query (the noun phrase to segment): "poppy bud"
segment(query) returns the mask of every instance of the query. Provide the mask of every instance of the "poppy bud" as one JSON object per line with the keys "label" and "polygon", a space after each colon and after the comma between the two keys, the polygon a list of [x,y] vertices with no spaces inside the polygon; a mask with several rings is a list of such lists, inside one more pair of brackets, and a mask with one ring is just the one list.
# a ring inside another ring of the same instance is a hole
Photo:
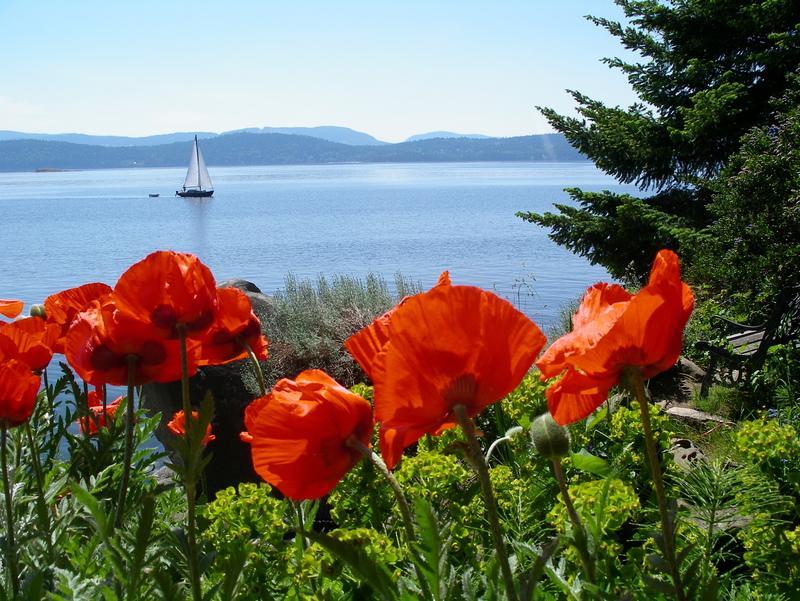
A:
{"label": "poppy bud", "polygon": [[38,317],[46,320],[46,313],[44,305],[40,304],[36,304],[31,306],[29,313],[31,317]]}
{"label": "poppy bud", "polygon": [[535,447],[540,454],[549,459],[554,459],[568,455],[570,450],[570,436],[567,428],[558,424],[548,412],[537,417],[533,422],[530,429],[531,438]]}

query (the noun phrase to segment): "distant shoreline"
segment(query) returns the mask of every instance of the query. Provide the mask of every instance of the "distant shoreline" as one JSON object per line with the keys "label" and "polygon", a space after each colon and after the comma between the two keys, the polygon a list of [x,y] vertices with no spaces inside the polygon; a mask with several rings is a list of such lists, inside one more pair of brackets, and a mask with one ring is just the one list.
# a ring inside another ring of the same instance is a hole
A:
{"label": "distant shoreline", "polygon": [[[239,167],[286,167],[309,166],[366,165],[385,165],[464,164],[511,163],[592,163],[589,159],[583,158],[579,159],[551,160],[527,160],[523,159],[515,160],[466,160],[462,161],[444,160],[438,161],[434,160],[422,161],[349,161],[314,163],[309,162],[297,163],[242,164],[230,165],[208,165],[209,169]],[[184,165],[143,166],[107,167],[92,167],[83,169],[37,168],[32,170],[16,171],[7,171],[0,168],[0,173],[63,173],[89,171],[162,169],[186,169]]]}
{"label": "distant shoreline", "polygon": [[[236,166],[355,164],[496,162],[574,162],[586,160],[561,134],[547,134],[506,138],[438,138],[393,144],[358,146],[342,144],[302,135],[241,133],[225,135],[201,141],[200,146],[209,167]],[[0,141],[0,171],[7,172],[37,171],[42,172],[96,169],[185,167],[189,158],[190,144],[180,142],[151,146],[110,147],[66,142],[21,139]]]}

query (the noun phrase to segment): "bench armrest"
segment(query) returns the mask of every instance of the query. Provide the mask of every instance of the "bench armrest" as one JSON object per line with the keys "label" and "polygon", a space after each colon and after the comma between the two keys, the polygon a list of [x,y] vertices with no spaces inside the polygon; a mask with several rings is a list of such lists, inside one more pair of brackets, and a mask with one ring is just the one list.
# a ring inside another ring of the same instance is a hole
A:
{"label": "bench armrest", "polygon": [[748,330],[758,330],[765,329],[765,324],[752,325],[739,323],[732,320],[719,315],[715,315],[710,318],[713,320],[719,321],[728,326],[732,328],[738,329],[743,331]]}

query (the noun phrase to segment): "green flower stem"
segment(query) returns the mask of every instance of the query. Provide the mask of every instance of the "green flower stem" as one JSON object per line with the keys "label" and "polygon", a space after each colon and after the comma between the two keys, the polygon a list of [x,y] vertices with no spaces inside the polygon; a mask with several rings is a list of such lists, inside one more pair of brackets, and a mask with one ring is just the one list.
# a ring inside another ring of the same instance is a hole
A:
{"label": "green flower stem", "polygon": [[258,382],[261,396],[266,396],[266,389],[264,376],[260,364],[251,347],[245,340],[237,338],[238,341],[247,352],[256,377]]}
{"label": "green flower stem", "polygon": [[569,493],[560,457],[554,457],[552,460],[553,470],[561,492],[562,497],[575,533],[576,546],[580,556],[586,576],[589,582],[594,583],[596,578],[594,563],[588,551],[588,540],[586,531],[575,508]]}
{"label": "green flower stem", "polygon": [[46,368],[42,370],[42,374],[45,393],[48,402],[49,410],[51,416],[51,420],[55,420],[54,411],[54,404],[55,402],[52,396],[48,379],[47,370]]}
{"label": "green flower stem", "polygon": [[459,425],[467,438],[469,456],[480,483],[498,561],[502,573],[507,595],[509,601],[517,601],[518,597],[498,516],[496,503],[489,475],[489,471],[477,438],[473,421],[468,415],[466,406],[462,404],[455,404],[452,409]]}
{"label": "green flower stem", "polygon": [[14,536],[14,523],[10,481],[8,473],[7,448],[7,427],[4,423],[0,428],[0,464],[2,468],[2,474],[5,500],[6,526],[6,543],[7,563],[10,574],[12,593],[12,599],[17,599],[19,592],[19,582],[16,547]]}
{"label": "green flower stem", "polygon": [[[130,476],[130,472],[133,450],[133,433],[135,417],[134,406],[134,390],[136,374],[136,367],[137,357],[134,355],[128,355],[126,359],[127,363],[127,377],[128,381],[126,407],[125,440],[122,477],[116,506],[116,510],[114,526],[119,527],[122,523],[127,495],[127,489]],[[92,419],[91,412],[87,412],[86,420]]]}
{"label": "green flower stem", "polygon": [[41,529],[45,536],[46,545],[51,564],[54,559],[54,551],[52,543],[52,537],[50,517],[45,498],[44,485],[44,479],[39,454],[39,449],[28,420],[24,425],[32,460],[37,489],[37,511]]}
{"label": "green flower stem", "polygon": [[192,409],[190,399],[186,334],[184,324],[177,324],[180,345],[182,406],[184,412],[185,436],[187,444],[187,455],[184,459],[186,463],[184,467],[184,484],[187,501],[187,541],[189,556],[189,573],[191,584],[192,594],[194,601],[202,601],[202,594],[196,538],[196,484],[197,476],[196,471],[197,461],[200,449],[192,435],[193,423]]}
{"label": "green flower stem", "polygon": [[417,575],[422,591],[424,599],[432,599],[430,588],[420,566],[420,559],[415,547],[416,538],[416,531],[410,507],[400,484],[388,468],[382,458],[352,434],[346,441],[347,446],[359,452],[378,469],[389,485],[394,494],[402,515],[408,546],[416,561],[414,562]]}
{"label": "green flower stem", "polygon": [[679,568],[674,547],[674,524],[667,510],[666,497],[660,463],[651,426],[649,410],[649,399],[644,387],[641,371],[637,368],[626,368],[623,373],[621,381],[635,396],[639,404],[644,434],[646,448],[660,515],[665,554],[675,589],[675,593],[679,601],[687,600],[681,581]]}

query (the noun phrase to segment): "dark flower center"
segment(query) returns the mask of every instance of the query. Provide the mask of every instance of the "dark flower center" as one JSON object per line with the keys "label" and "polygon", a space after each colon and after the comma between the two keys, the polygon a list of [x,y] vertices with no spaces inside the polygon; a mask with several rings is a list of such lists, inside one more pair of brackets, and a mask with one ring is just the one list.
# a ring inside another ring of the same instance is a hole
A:
{"label": "dark flower center", "polygon": [[104,345],[100,345],[93,350],[90,357],[90,363],[95,370],[102,371],[107,371],[119,366],[122,362],[122,358]]}
{"label": "dark flower center", "polygon": [[474,403],[477,391],[478,385],[477,381],[472,374],[462,374],[453,380],[447,390],[444,392],[443,397],[450,407],[460,404],[469,407]]}
{"label": "dark flower center", "polygon": [[214,312],[211,310],[205,310],[194,320],[186,324],[187,331],[194,332],[206,329],[214,320]]}
{"label": "dark flower center", "polygon": [[157,365],[165,361],[167,354],[163,345],[157,341],[152,341],[152,340],[143,344],[137,354],[142,364],[147,365]]}
{"label": "dark flower center", "polygon": [[163,328],[172,331],[177,323],[177,317],[175,311],[171,306],[162,304],[155,308],[152,312],[150,317],[153,324],[160,328]]}

